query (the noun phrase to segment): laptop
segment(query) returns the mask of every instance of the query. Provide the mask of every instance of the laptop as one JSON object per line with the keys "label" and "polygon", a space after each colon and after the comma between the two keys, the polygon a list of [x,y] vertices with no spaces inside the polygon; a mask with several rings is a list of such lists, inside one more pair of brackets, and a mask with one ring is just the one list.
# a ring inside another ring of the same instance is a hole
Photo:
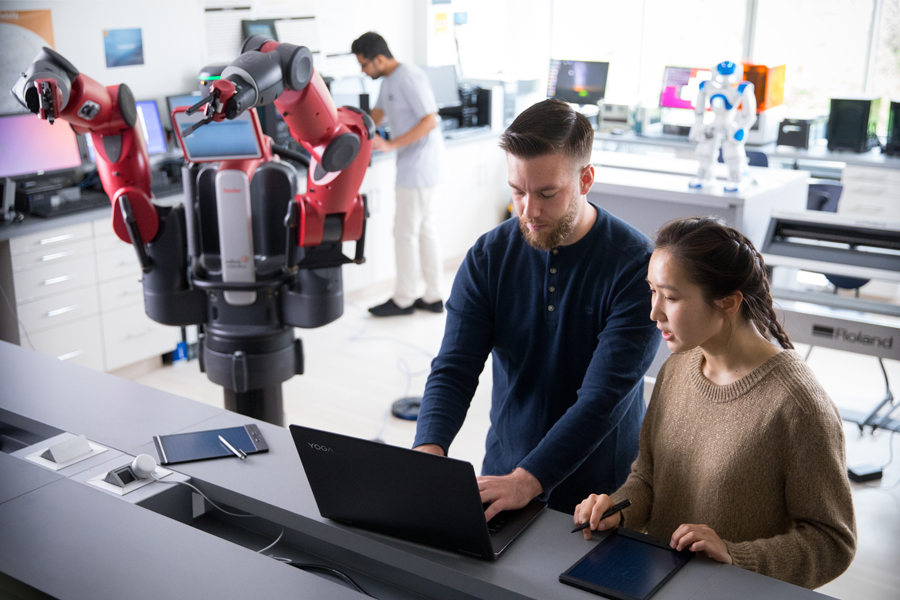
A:
{"label": "laptop", "polygon": [[544,508],[546,504],[535,499],[522,509],[502,512],[486,523],[473,465],[468,462],[290,424],[290,430],[320,513],[322,517],[407,540],[488,560],[495,560]]}

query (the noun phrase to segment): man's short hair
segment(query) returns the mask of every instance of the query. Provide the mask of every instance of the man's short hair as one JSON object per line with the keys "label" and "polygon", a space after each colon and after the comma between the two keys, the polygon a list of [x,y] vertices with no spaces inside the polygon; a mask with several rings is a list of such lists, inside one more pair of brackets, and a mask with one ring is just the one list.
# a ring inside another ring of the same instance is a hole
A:
{"label": "man's short hair", "polygon": [[549,154],[563,153],[580,167],[589,164],[593,145],[593,128],[586,117],[572,108],[569,104],[555,99],[548,99],[533,105],[521,113],[500,137],[500,147],[508,153],[523,159],[528,159]]}
{"label": "man's short hair", "polygon": [[382,55],[389,59],[394,59],[384,38],[375,32],[366,32],[354,41],[351,46],[351,51],[353,54],[360,55],[369,60],[373,60],[377,55]]}

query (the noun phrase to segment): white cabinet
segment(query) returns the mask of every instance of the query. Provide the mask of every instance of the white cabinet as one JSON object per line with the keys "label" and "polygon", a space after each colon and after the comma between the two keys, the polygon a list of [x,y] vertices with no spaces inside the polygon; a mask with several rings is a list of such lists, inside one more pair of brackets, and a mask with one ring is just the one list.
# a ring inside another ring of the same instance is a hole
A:
{"label": "white cabinet", "polygon": [[100,370],[110,371],[173,350],[179,339],[179,329],[154,323],[144,313],[140,271],[133,248],[119,241],[112,231],[109,219],[105,219],[73,225],[10,239],[10,250],[21,344],[57,358]]}
{"label": "white cabinet", "polygon": [[838,204],[838,212],[844,214],[851,214],[883,220],[900,221],[900,171],[893,169],[879,168],[848,165],[842,171],[841,180],[843,187],[842,193]]}

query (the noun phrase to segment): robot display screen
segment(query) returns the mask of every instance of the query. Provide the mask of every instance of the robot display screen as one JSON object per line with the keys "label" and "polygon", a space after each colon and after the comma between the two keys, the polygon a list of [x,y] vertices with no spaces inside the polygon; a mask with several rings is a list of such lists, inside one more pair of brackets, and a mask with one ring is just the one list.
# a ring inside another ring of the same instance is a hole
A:
{"label": "robot display screen", "polygon": [[51,125],[30,113],[0,116],[0,177],[7,177],[79,168],[82,164],[82,158],[76,135],[68,123],[61,121]]}
{"label": "robot display screen", "polygon": [[551,59],[548,79],[547,98],[554,98],[567,102],[580,105],[595,104],[604,98],[609,65],[607,62],[568,61]]}
{"label": "robot display screen", "polygon": [[200,94],[197,91],[196,93],[175,95],[166,97],[169,113],[176,108],[184,106],[191,106],[197,103],[201,98]]}
{"label": "robot display screen", "polygon": [[222,160],[236,160],[261,158],[262,154],[256,134],[250,112],[245,112],[235,119],[204,125],[185,137],[182,132],[205,117],[202,110],[191,115],[181,112],[174,113],[175,121],[174,125],[179,133],[179,137],[182,141],[186,159],[193,162],[212,162]]}
{"label": "robot display screen", "polygon": [[459,87],[456,75],[456,67],[452,65],[426,68],[423,69],[428,77],[434,92],[436,102],[439,108],[460,105]]}
{"label": "robot display screen", "polygon": [[711,79],[711,73],[709,69],[667,66],[664,71],[662,87],[659,106],[665,108],[693,109],[695,100],[699,92],[700,83]]}

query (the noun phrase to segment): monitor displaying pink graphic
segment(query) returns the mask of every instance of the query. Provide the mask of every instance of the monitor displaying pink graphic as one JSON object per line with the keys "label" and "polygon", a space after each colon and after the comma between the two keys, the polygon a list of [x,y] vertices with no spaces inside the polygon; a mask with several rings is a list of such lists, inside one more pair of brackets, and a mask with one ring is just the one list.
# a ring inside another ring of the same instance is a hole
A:
{"label": "monitor displaying pink graphic", "polygon": [[695,100],[699,92],[700,83],[711,79],[710,69],[668,66],[665,67],[659,105],[660,107],[667,108],[693,109]]}
{"label": "monitor displaying pink graphic", "polygon": [[8,177],[79,168],[83,164],[76,134],[67,122],[58,120],[52,125],[30,113],[0,116],[0,177]]}

